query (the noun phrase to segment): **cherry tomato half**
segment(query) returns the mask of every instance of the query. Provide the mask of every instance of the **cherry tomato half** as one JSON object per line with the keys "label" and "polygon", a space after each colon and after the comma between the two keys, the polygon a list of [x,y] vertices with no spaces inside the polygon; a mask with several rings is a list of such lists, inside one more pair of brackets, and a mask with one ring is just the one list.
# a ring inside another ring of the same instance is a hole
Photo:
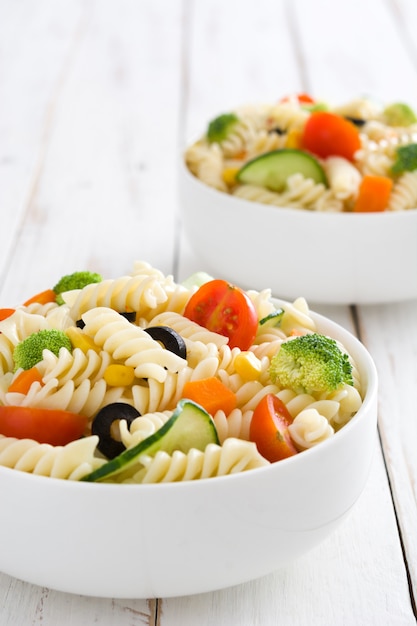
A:
{"label": "cherry tomato half", "polygon": [[284,403],[274,394],[267,394],[259,403],[255,409],[251,420],[249,437],[251,441],[255,442],[259,452],[265,458],[271,462],[275,462],[297,454],[297,450],[294,445],[291,439],[288,428],[293,420]]}
{"label": "cherry tomato half", "polygon": [[338,115],[324,111],[316,111],[311,114],[305,125],[302,140],[302,145],[304,149],[322,158],[330,156],[340,156],[352,161],[355,153],[361,146],[358,129],[353,123]]}
{"label": "cherry tomato half", "polygon": [[88,421],[87,417],[62,410],[35,408],[23,406],[0,406],[0,433],[7,437],[15,437],[19,439],[27,438],[32,439],[40,443],[47,443],[56,446],[63,445],[80,438],[83,434]]}
{"label": "cherry tomato half", "polygon": [[204,284],[192,295],[186,306],[184,316],[211,331],[229,337],[229,347],[238,347],[242,350],[247,350],[252,344],[256,334],[258,323],[256,310],[251,300],[243,290],[220,279],[215,279]]}

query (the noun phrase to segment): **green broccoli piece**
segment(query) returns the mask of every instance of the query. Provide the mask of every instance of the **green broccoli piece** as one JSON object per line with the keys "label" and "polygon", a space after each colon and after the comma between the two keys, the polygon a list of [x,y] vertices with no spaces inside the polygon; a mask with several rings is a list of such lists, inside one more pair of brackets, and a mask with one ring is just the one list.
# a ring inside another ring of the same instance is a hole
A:
{"label": "green broccoli piece", "polygon": [[98,283],[102,281],[102,277],[100,274],[87,271],[80,271],[67,275],[63,276],[53,288],[53,291],[57,294],[56,301],[60,305],[64,304],[64,300],[60,294],[64,292],[76,289],[81,289],[87,285],[93,283]]}
{"label": "green broccoli piece", "polygon": [[394,174],[401,174],[407,171],[413,171],[417,169],[417,144],[413,143],[399,147],[396,151],[396,159],[390,171]]}
{"label": "green broccoli piece", "polygon": [[62,346],[72,353],[72,345],[68,336],[62,331],[55,329],[45,329],[37,332],[33,333],[21,342],[16,345],[13,354],[15,365],[15,371],[20,368],[26,370],[31,368],[43,359],[43,350],[48,349],[57,356]]}
{"label": "green broccoli piece", "polygon": [[223,141],[228,135],[233,127],[240,119],[233,113],[227,113],[219,116],[214,119],[209,123],[207,133],[207,138],[210,143]]}
{"label": "green broccoli piece", "polygon": [[337,389],[345,383],[353,386],[352,368],[348,355],[342,352],[337,345],[336,341],[326,336],[315,333],[296,337],[281,344],[280,348],[271,361],[269,372],[272,381],[285,388],[291,389],[297,393],[319,394],[329,392]]}

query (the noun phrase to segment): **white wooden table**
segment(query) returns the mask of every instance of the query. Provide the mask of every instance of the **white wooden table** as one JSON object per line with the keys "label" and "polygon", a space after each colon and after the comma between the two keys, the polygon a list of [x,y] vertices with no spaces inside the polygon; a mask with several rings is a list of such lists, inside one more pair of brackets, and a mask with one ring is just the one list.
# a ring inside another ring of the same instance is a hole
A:
{"label": "white wooden table", "polygon": [[[365,93],[387,101],[404,100],[417,107],[417,2],[413,0],[256,0],[0,0],[0,302],[7,307],[54,283],[61,275],[86,268],[114,278],[129,270],[134,260],[143,259],[180,280],[199,268],[180,227],[176,169],[179,153],[187,139],[204,128],[209,117],[245,102],[272,101],[288,92],[306,91],[339,103]],[[33,586],[0,573],[0,626],[149,625],[167,626],[378,625],[403,626],[416,623],[417,570],[417,301],[379,306],[338,307],[309,305],[356,332],[374,356],[380,376],[379,440],[367,488],[344,525],[315,550],[286,569],[232,589],[190,597],[150,600],[115,600],[76,596]]]}

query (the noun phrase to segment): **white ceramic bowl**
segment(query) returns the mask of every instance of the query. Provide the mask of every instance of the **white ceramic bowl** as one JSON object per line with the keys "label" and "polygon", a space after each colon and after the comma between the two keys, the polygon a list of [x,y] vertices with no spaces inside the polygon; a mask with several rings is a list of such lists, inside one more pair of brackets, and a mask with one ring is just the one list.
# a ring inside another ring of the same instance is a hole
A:
{"label": "white ceramic bowl", "polygon": [[102,597],[137,598],[166,597],[212,591],[262,576],[284,566],[309,550],[329,535],[344,519],[363,491],[369,473],[376,436],[377,376],[374,364],[367,350],[347,330],[314,313],[319,332],[326,333],[341,341],[356,361],[365,391],[363,406],[350,422],[331,438],[311,449],[272,465],[238,474],[190,482],[149,485],[126,485],[82,483],[31,475],[0,466],[0,491],[2,498],[0,521],[0,570],[17,578],[61,591]]}
{"label": "white ceramic bowl", "polygon": [[346,304],[368,304],[417,299],[417,209],[399,212],[351,214],[347,213],[329,213],[274,207],[237,198],[209,187],[191,174],[185,164],[181,161],[179,176],[179,193],[184,227],[191,246],[205,271],[219,278],[223,278],[242,287],[260,289],[269,286],[275,296],[291,300],[301,295],[313,303]]}

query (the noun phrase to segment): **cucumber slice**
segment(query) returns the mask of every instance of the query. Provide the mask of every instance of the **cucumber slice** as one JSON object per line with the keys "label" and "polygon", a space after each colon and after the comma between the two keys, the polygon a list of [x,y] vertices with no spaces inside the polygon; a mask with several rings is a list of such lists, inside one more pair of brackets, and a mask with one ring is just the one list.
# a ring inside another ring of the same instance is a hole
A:
{"label": "cucumber slice", "polygon": [[139,468],[138,457],[142,454],[153,455],[161,449],[171,455],[174,450],[179,450],[186,453],[192,448],[204,451],[209,443],[220,444],[215,425],[210,415],[199,405],[189,399],[182,399],[178,403],[173,415],[159,430],[133,447],[124,451],[116,457],[81,479],[82,481],[93,482],[111,479],[117,482],[133,475]]}
{"label": "cucumber slice", "polygon": [[249,184],[265,187],[273,191],[282,192],[285,188],[287,179],[292,175],[296,173],[300,173],[306,178],[313,179],[315,183],[321,183],[327,186],[327,182],[325,173],[319,162],[314,157],[307,153],[296,149],[280,149],[263,154],[251,160],[242,167],[237,174],[237,179],[240,183]]}

